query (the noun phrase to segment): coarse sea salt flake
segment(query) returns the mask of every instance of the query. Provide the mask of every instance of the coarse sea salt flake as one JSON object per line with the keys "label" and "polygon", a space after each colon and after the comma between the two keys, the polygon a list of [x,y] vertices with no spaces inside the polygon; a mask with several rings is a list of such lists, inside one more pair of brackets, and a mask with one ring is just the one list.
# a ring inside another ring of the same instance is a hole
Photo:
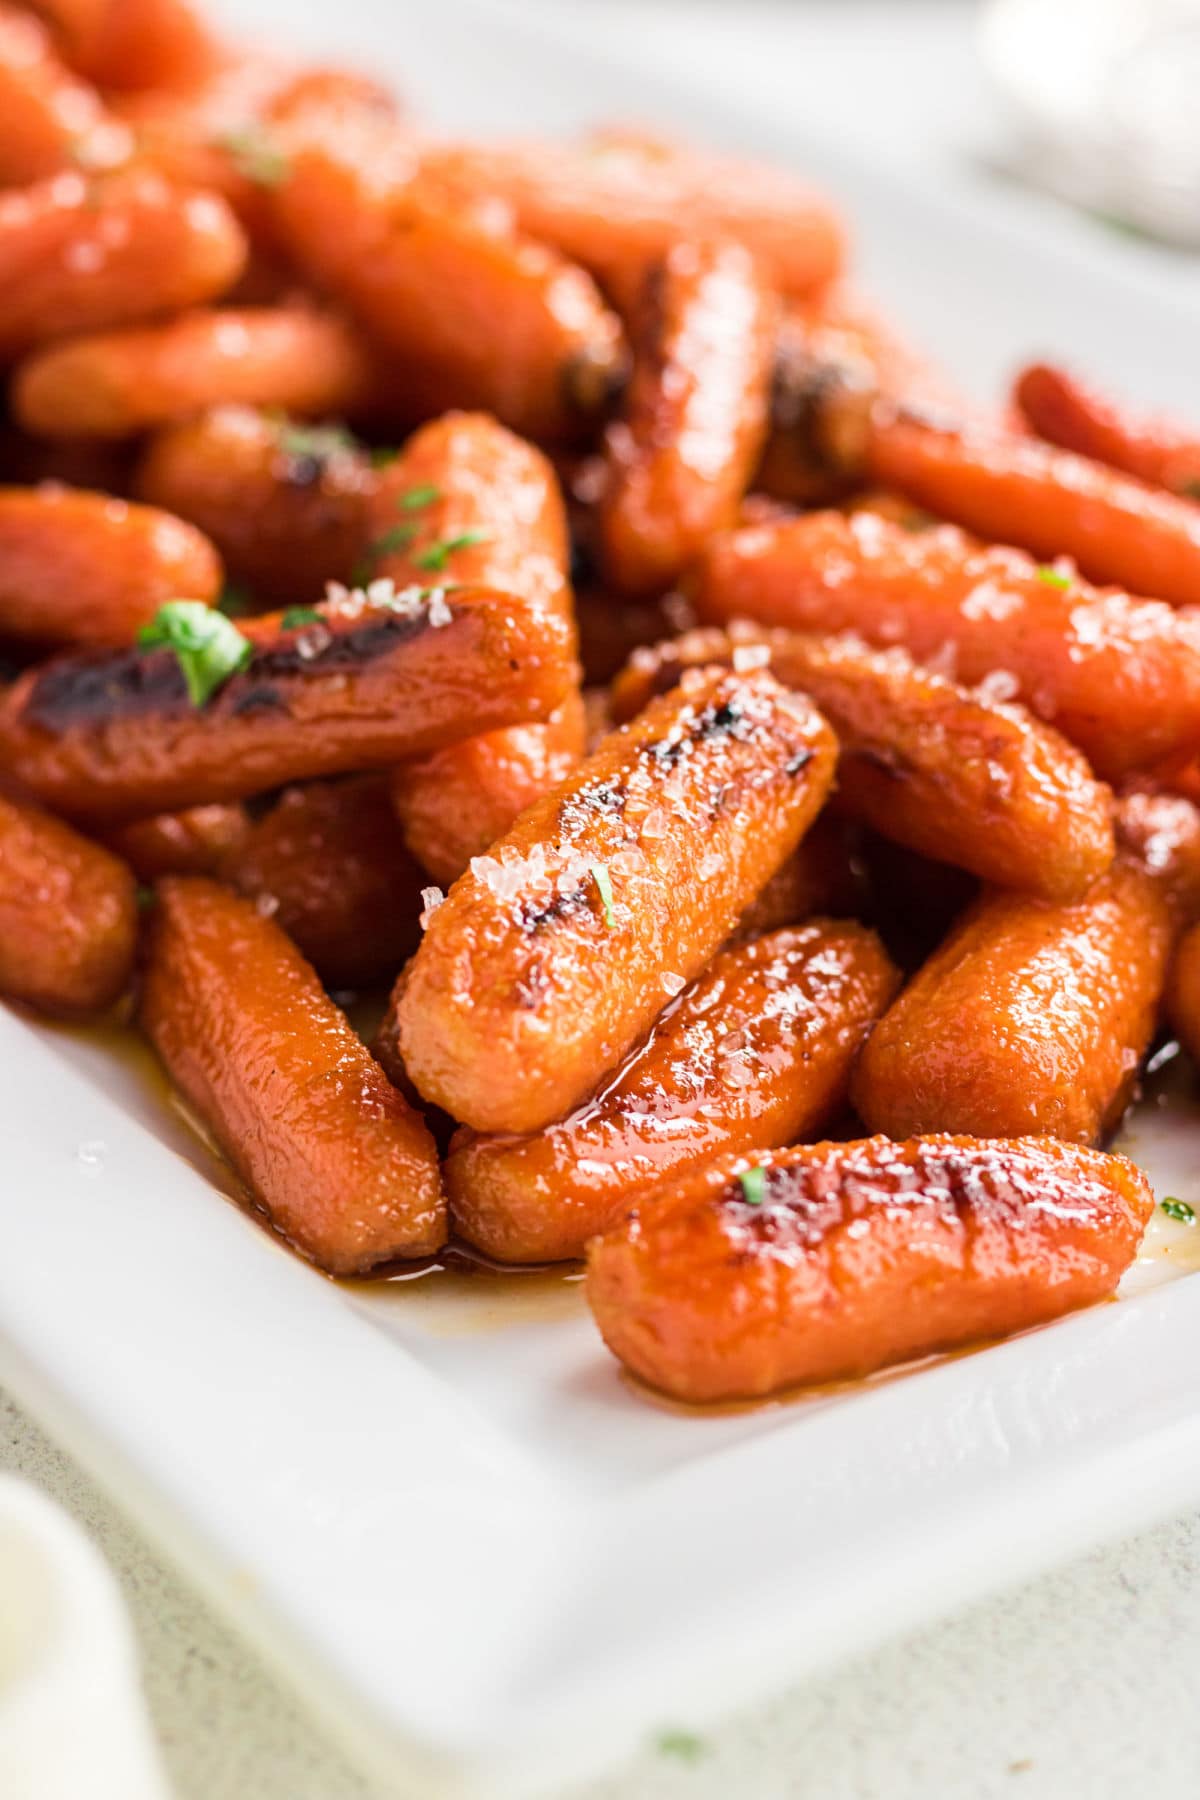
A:
{"label": "coarse sea salt flake", "polygon": [[660,975],[660,984],[663,990],[670,996],[677,996],[687,985],[686,978],[676,972],[663,971]]}

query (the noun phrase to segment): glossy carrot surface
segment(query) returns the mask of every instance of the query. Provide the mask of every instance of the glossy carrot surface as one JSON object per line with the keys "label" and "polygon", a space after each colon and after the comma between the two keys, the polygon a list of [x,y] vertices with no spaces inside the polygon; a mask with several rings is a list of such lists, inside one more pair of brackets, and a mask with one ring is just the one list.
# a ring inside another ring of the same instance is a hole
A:
{"label": "glossy carrot surface", "polygon": [[1045,441],[1126,473],[1147,484],[1195,499],[1200,498],[1200,435],[1184,425],[1160,418],[1144,418],[1125,411],[1105,395],[1079,382],[1064,370],[1038,363],[1023,371],[1016,384],[1013,398],[1032,429]]}

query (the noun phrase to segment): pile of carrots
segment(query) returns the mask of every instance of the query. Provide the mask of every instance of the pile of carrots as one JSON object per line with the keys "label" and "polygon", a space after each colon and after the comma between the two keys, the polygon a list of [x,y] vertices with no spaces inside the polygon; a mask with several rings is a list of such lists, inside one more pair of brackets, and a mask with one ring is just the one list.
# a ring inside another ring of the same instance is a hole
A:
{"label": "pile of carrots", "polygon": [[[79,1020],[126,1008],[275,1231],[320,1268],[345,1277],[439,1255],[452,1240],[510,1266],[587,1257],[587,1298],[610,1350],[646,1382],[688,1401],[764,1395],[1023,1328],[1111,1293],[1135,1254],[1155,1201],[1142,1172],[1106,1150],[1163,1024],[1200,1053],[1200,435],[1128,415],[1055,368],[1026,369],[1002,415],[972,407],[845,284],[846,232],[831,205],[793,177],[623,130],[568,144],[446,142],[427,133],[373,79],[223,42],[183,0],[0,0],[0,349],[10,378],[0,461],[0,992],[40,1012]],[[346,1017],[350,994],[391,993],[370,1046]]]}

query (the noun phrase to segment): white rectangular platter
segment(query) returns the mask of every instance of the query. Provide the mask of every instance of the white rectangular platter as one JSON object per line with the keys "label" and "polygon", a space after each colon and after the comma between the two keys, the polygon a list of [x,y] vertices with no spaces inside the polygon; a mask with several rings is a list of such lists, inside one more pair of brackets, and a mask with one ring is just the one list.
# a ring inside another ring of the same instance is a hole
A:
{"label": "white rectangular platter", "polygon": [[[1186,1277],[1196,1232],[1162,1221],[1123,1298],[1005,1344],[797,1402],[701,1417],[653,1404],[623,1383],[591,1327],[575,1280],[444,1276],[339,1287],[301,1265],[220,1194],[219,1176],[144,1061],[0,1010],[0,1379],[52,1427],[300,1687],[391,1794],[493,1797],[535,1794],[613,1762],[662,1729],[698,1727],[797,1674],[1200,1494],[1200,1284]],[[1075,234],[896,181],[805,140],[790,122],[714,111],[620,60],[598,61],[494,8],[446,4],[397,17],[382,0],[305,15],[280,0],[256,0],[237,20],[392,72],[435,117],[480,127],[568,127],[599,115],[648,118],[807,166],[842,199],[858,230],[869,286],[961,376],[982,389],[1024,352],[1054,347],[1112,374],[1126,389],[1200,413],[1200,377],[1191,312],[1094,258]],[[1165,1105],[1145,1105],[1129,1143],[1163,1192],[1200,1202],[1200,1109],[1181,1070]]]}

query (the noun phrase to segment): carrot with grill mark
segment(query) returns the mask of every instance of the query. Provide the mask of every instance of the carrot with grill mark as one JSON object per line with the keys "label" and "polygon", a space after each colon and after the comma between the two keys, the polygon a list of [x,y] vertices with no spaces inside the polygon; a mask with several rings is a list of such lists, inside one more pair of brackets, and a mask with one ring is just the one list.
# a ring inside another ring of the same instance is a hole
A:
{"label": "carrot with grill mark", "polygon": [[485,859],[476,859],[431,917],[398,999],[400,1047],[408,1072],[421,1094],[476,1130],[524,1132],[539,1129],[584,1099],[648,1028],[673,992],[699,974],[746,907],[799,842],[830,788],[835,757],[833,734],[806,701],[787,693],[764,671],[747,676],[708,670],[683,690],[652,703],[635,723],[610,736],[554,794],[534,803]]}
{"label": "carrot with grill mark", "polygon": [[789,1386],[864,1375],[889,1364],[1011,1333],[1065,1314],[1111,1293],[1134,1257],[1155,1202],[1146,1177],[1127,1159],[1040,1139],[980,1142],[967,1137],[931,1136],[898,1143],[882,1138],[814,1145],[727,1158],[644,1201],[630,1219],[590,1245],[586,1292],[596,1322],[612,1353],[644,1381],[683,1401],[702,1402],[766,1396]]}
{"label": "carrot with grill mark", "polygon": [[251,902],[203,878],[170,877],[160,884],[150,920],[138,1019],[170,1076],[215,1138],[277,1231],[317,1266],[339,1275],[363,1274],[384,1261],[431,1256],[446,1240],[445,1210],[435,1145],[419,1113],[393,1088],[287,935]]}
{"label": "carrot with grill mark", "polygon": [[868,1029],[895,991],[899,977],[873,933],[858,924],[820,921],[763,936],[719,954],[698,981],[666,1009],[647,1037],[596,1095],[568,1118],[530,1137],[491,1137],[460,1133],[443,1168],[452,1220],[466,1240],[503,1263],[559,1260],[582,1255],[587,1239],[614,1224],[646,1189],[683,1175],[715,1155],[792,1142],[825,1125],[845,1099],[851,1067]]}

